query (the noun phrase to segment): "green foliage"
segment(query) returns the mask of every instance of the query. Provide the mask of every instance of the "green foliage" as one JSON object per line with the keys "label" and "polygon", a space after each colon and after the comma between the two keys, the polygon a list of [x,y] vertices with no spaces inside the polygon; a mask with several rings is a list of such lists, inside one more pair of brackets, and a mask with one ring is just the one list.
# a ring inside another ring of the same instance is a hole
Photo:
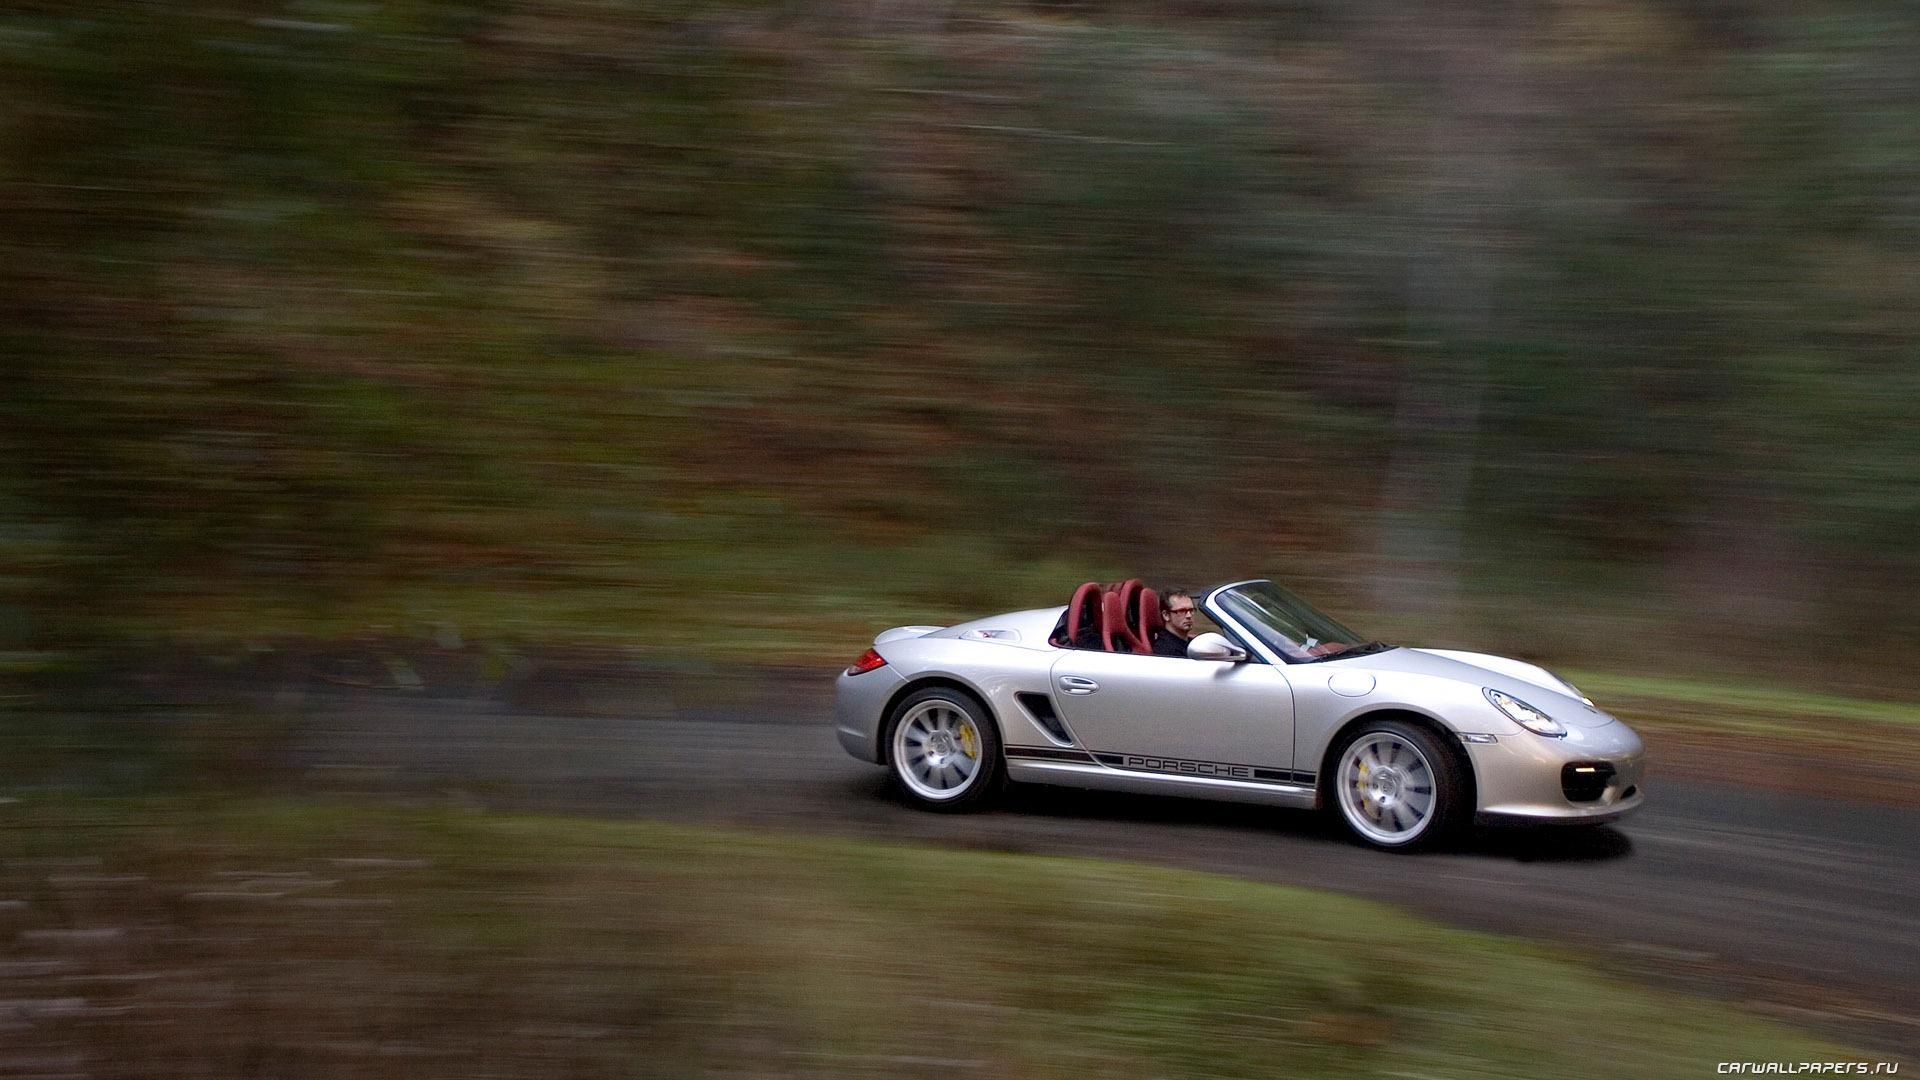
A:
{"label": "green foliage", "polygon": [[[0,17],[0,356],[0,649],[112,635],[205,638],[347,633],[454,617],[472,633],[619,639],[702,596],[741,649],[843,647],[882,623],[1050,598],[1084,576],[1304,575],[1349,595],[1391,579],[1394,529],[1443,537],[1432,567],[1497,605],[1557,582],[1569,607],[1629,594],[1685,640],[1767,620],[1920,639],[1910,527],[1920,509],[1914,293],[1920,182],[1911,10],[1839,0],[1780,10],[1551,3],[1530,14],[1458,4],[1431,34],[1393,12],[1263,3],[841,4],[244,0],[197,4],[16,4]],[[772,580],[797,609],[768,611]],[[1465,479],[1412,492],[1418,476]]]}

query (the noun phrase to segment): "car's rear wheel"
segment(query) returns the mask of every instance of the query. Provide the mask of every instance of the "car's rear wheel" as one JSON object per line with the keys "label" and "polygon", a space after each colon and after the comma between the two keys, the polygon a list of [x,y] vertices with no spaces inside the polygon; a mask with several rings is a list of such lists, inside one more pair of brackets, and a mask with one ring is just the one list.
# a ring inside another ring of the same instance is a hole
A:
{"label": "car's rear wheel", "polygon": [[1336,756],[1330,796],[1345,824],[1360,840],[1381,848],[1409,850],[1433,845],[1453,832],[1465,809],[1461,806],[1466,788],[1457,759],[1426,729],[1402,720],[1389,718],[1362,724],[1343,745]]}
{"label": "car's rear wheel", "polygon": [[947,687],[935,687],[913,692],[898,704],[890,717],[887,740],[889,768],[895,785],[907,796],[925,807],[944,810],[972,810],[988,800],[1002,784],[1005,771],[998,732],[985,706],[968,693]]}

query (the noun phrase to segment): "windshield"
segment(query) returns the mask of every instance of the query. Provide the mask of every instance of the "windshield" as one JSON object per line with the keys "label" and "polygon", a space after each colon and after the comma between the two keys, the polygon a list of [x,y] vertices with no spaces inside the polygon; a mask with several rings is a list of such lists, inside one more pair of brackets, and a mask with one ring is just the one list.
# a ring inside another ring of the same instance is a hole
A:
{"label": "windshield", "polygon": [[1219,590],[1207,602],[1278,655],[1291,663],[1315,662],[1376,652],[1392,647],[1361,636],[1270,581],[1256,581]]}

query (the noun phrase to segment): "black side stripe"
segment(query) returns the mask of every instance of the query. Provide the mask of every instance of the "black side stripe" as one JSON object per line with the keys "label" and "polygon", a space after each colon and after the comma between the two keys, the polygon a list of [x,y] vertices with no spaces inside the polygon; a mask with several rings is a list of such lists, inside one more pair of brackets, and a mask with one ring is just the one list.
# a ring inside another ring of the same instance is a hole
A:
{"label": "black side stripe", "polygon": [[1015,760],[1031,760],[1064,761],[1086,764],[1098,764],[1093,754],[1083,750],[1019,746],[1007,746],[1004,753],[1007,758]]}
{"label": "black side stripe", "polygon": [[1082,750],[1019,746],[1007,746],[1004,753],[1011,760],[1055,761],[1103,765],[1113,769],[1135,773],[1208,777],[1266,783],[1313,786],[1316,776],[1315,772],[1243,764],[1179,759],[1156,755],[1105,753],[1091,753]]}

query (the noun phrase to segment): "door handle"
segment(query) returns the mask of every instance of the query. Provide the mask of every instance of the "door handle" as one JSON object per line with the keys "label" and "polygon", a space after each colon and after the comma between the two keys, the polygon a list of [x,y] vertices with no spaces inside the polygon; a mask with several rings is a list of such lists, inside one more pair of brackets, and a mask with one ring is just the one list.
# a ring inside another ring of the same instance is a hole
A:
{"label": "door handle", "polygon": [[1099,689],[1099,684],[1093,680],[1076,676],[1064,676],[1059,679],[1059,685],[1066,694],[1082,696],[1091,694]]}

